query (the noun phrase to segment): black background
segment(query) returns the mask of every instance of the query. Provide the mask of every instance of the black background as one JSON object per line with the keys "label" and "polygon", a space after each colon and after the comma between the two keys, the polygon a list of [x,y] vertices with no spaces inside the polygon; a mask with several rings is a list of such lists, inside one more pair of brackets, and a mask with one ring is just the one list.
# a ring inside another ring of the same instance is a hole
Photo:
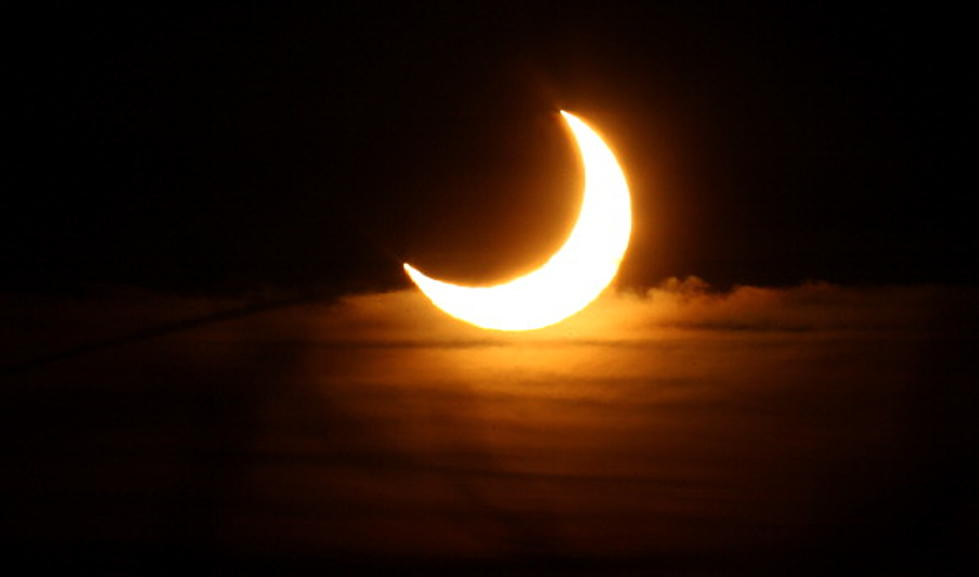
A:
{"label": "black background", "polygon": [[584,9],[555,4],[294,10],[241,5],[216,8],[115,8],[51,4],[12,16],[6,93],[14,95],[7,139],[12,146],[2,211],[2,267],[6,290],[73,291],[110,284],[195,292],[323,286],[342,291],[403,286],[402,259],[457,280],[488,281],[532,265],[561,243],[575,211],[578,162],[556,111],[567,108],[597,126],[620,156],[633,188],[636,230],[620,279],[623,285],[646,286],[670,276],[699,275],[713,284],[791,284],[813,279],[842,283],[973,283],[976,279],[967,161],[976,105],[965,87],[971,71],[966,18],[944,8],[684,8],[597,6]]}

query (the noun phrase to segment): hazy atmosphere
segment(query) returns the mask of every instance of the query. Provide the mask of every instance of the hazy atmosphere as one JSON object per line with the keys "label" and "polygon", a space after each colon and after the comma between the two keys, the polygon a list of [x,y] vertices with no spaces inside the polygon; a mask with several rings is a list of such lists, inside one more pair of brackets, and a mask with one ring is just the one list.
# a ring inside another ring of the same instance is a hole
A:
{"label": "hazy atmosphere", "polygon": [[[708,292],[701,280],[669,281],[645,294],[612,293],[564,324],[526,334],[487,332],[445,317],[414,291],[351,296],[329,303],[290,306],[187,329],[180,322],[241,308],[241,303],[177,300],[140,294],[60,309],[18,307],[35,329],[3,343],[6,354],[29,341],[36,354],[51,328],[41,309],[79,332],[56,344],[63,351],[98,334],[138,336],[22,368],[18,386],[7,389],[8,489],[21,496],[8,512],[9,540],[44,570],[67,570],[78,562],[125,574],[292,572],[362,571],[583,573],[662,572],[694,574],[823,574],[829,570],[912,574],[950,572],[972,561],[977,527],[974,412],[976,362],[974,292],[937,287],[852,289],[817,283],[784,290],[744,287],[725,293]],[[133,328],[178,326],[147,339]]]}

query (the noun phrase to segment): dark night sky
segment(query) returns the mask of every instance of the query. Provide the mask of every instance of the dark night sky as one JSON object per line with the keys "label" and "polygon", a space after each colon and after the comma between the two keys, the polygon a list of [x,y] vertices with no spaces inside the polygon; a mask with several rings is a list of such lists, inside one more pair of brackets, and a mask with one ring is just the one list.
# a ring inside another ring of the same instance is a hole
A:
{"label": "dark night sky", "polygon": [[633,187],[637,227],[620,282],[645,287],[670,276],[698,275],[715,284],[794,284],[811,278],[846,283],[975,282],[975,243],[964,201],[969,188],[964,166],[975,103],[964,90],[970,68],[964,24],[955,14],[925,9],[714,9],[492,7],[297,11],[243,7],[202,10],[47,7],[19,17],[7,92],[13,94],[13,159],[2,212],[4,285],[9,289],[72,290],[98,284],[199,291],[316,285],[345,290],[404,286],[399,261],[408,258],[436,273],[474,281],[495,279],[533,264],[560,243],[573,215],[578,164],[555,111],[568,108],[596,124],[618,152]]}

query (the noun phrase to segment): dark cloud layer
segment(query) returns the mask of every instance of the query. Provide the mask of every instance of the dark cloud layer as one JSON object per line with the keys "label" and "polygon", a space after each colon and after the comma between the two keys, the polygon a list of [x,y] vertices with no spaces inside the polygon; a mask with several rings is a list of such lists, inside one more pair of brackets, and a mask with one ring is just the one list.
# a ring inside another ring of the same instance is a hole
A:
{"label": "dark cloud layer", "polygon": [[682,280],[673,278],[643,292],[607,293],[579,315],[557,326],[529,333],[489,333],[448,320],[431,307],[414,291],[348,297],[331,309],[328,324],[349,336],[370,336],[381,340],[426,335],[432,338],[473,337],[519,341],[554,338],[571,339],[639,339],[660,336],[665,329],[769,330],[803,331],[908,329],[921,330],[975,327],[979,318],[974,307],[976,296],[973,289],[937,286],[851,288],[825,283],[812,283],[786,288],[741,286],[725,292],[712,291],[707,283],[695,276]]}
{"label": "dark cloud layer", "polygon": [[[124,342],[20,371],[6,385],[7,492],[17,497],[3,525],[4,537],[46,570],[84,566],[126,573],[320,573],[335,569],[466,573],[815,574],[952,574],[973,559],[978,512],[973,472],[976,356],[974,290],[939,287],[850,288],[817,283],[790,288],[742,287],[718,294],[696,279],[670,281],[643,294],[610,293],[569,322],[530,334],[487,333],[446,318],[414,291],[349,296],[331,303],[292,306]],[[9,308],[5,360],[14,363],[84,341],[213,314],[242,303],[117,296],[109,301],[27,303]],[[62,321],[59,342],[43,339],[57,326]]]}

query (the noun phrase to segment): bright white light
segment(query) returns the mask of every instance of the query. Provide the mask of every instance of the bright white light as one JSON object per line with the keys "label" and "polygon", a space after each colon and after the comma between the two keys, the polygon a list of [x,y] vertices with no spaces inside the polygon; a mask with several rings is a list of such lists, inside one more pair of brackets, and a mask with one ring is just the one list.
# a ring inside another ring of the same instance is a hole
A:
{"label": "bright white light", "polygon": [[451,316],[483,328],[515,331],[541,328],[558,322],[582,310],[597,297],[614,279],[627,247],[631,231],[631,211],[629,191],[624,175],[613,154],[597,133],[575,116],[563,111],[562,115],[574,134],[583,163],[585,176],[584,194],[579,217],[567,241],[544,265],[528,274],[498,285],[482,287],[461,286],[430,278],[405,262],[404,268],[412,280],[436,306]]}

